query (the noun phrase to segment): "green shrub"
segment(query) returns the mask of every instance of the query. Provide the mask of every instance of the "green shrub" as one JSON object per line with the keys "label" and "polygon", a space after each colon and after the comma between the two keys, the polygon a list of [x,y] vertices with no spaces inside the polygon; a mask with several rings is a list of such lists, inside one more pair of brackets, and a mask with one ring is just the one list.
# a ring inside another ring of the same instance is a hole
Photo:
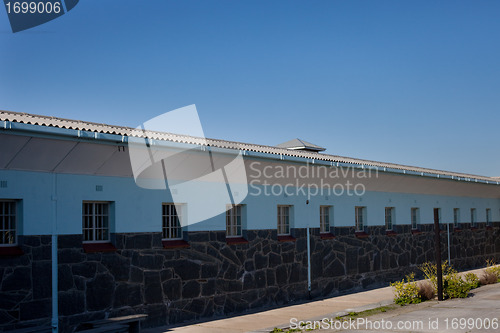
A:
{"label": "green shrub", "polygon": [[[449,265],[447,261],[442,262],[443,284],[443,296],[446,298],[463,298],[467,296],[471,288],[470,284],[459,277],[457,272],[454,268]],[[437,292],[437,265],[430,262],[425,262],[427,263],[422,264],[419,268],[424,274],[426,278],[430,280],[433,286],[435,291]]]}
{"label": "green shrub", "polygon": [[467,298],[468,294],[471,289],[471,285],[462,279],[455,272],[454,274],[450,274],[443,278],[443,292],[445,298]]}
{"label": "green shrub", "polygon": [[463,276],[465,283],[469,284],[471,290],[479,287],[480,285],[480,281],[477,275],[471,272],[468,273]]}
{"label": "green shrub", "polygon": [[[426,262],[420,266],[419,265],[419,269],[423,272],[425,277],[431,282],[433,286],[435,291],[437,291],[437,265],[430,262]],[[455,271],[450,265],[449,266],[447,261],[442,262],[443,285],[444,283],[445,276],[456,273],[456,269]]]}
{"label": "green shrub", "polygon": [[420,303],[422,300],[419,294],[419,290],[417,284],[414,280],[415,273],[412,273],[406,276],[406,284],[404,279],[400,281],[397,281],[390,284],[395,288],[394,292],[395,296],[394,300],[396,304],[403,305]]}

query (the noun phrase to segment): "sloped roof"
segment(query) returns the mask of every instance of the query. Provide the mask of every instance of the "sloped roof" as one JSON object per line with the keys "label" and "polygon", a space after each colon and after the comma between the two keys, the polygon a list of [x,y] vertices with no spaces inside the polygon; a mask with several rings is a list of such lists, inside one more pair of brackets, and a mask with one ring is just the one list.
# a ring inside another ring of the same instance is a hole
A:
{"label": "sloped roof", "polygon": [[327,150],[324,148],[319,146],[303,140],[297,138],[277,145],[277,147],[295,150],[303,150],[318,151],[316,152]]}
{"label": "sloped roof", "polygon": [[[322,161],[326,161],[332,164],[338,163],[377,167],[385,169],[399,170],[403,172],[407,171],[422,174],[431,174],[437,177],[442,176],[448,176],[455,179],[470,180],[480,180],[498,184],[499,180],[498,178],[489,177],[424,168],[352,158],[334,155],[322,154],[316,152],[304,150],[294,150],[278,147],[253,144],[213,139],[208,139],[170,133],[138,130],[133,128],[60,118],[38,115],[0,110],[0,121],[14,122],[35,125],[92,132],[97,133],[112,134],[131,137],[145,138],[182,143],[200,145],[205,145],[214,147],[277,155],[281,157],[287,156]],[[7,127],[6,122],[2,125]]]}

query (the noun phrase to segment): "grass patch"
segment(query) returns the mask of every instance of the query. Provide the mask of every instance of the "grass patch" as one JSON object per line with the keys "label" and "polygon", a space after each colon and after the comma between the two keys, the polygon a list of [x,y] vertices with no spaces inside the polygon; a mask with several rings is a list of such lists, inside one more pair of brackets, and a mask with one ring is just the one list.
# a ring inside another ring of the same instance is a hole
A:
{"label": "grass patch", "polygon": [[334,318],[340,320],[345,319],[362,317],[366,317],[381,313],[383,313],[396,308],[396,306],[394,305],[386,305],[388,306],[383,306],[359,312],[349,312],[348,315],[341,317]]}
{"label": "grass patch", "polygon": [[[388,306],[383,306],[372,309],[367,310],[358,312],[350,312],[344,316],[338,316],[334,318],[334,320],[343,321],[355,318],[372,316],[373,315],[386,312],[396,308],[396,305],[386,305]],[[314,321],[304,321],[309,323],[301,327],[292,329],[290,328],[287,329],[275,328],[268,333],[279,333],[304,332],[313,331],[320,328],[318,324],[314,324]]]}

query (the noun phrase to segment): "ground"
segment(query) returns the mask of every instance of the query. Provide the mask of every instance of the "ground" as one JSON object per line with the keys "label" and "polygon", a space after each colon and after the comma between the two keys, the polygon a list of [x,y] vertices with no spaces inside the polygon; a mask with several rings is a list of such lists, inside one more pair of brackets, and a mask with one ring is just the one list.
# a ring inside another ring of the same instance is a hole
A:
{"label": "ground", "polygon": [[[480,287],[471,291],[469,298],[440,301],[428,301],[418,304],[403,306],[396,306],[393,302],[393,287],[387,287],[340,296],[249,314],[191,324],[143,330],[144,333],[160,333],[164,332],[195,333],[254,332],[269,333],[276,327],[283,330],[291,325],[291,318],[297,318],[297,321],[311,322],[324,320],[330,325],[330,319],[335,320],[342,317],[345,322],[350,320],[349,325],[339,329],[317,329],[313,332],[432,332],[500,332],[500,283]],[[479,274],[483,269],[469,271]],[[398,329],[398,323],[402,323],[405,327]],[[355,312],[362,315],[348,315]],[[314,327],[313,323],[308,327]],[[382,307],[384,312],[380,311]]]}
{"label": "ground", "polygon": [[[393,332],[495,332],[500,331],[500,284],[493,284],[474,289],[468,298],[462,299],[453,299],[440,302],[436,301],[429,301],[418,304],[406,306],[398,306],[383,312],[368,316],[344,316],[344,322],[354,323],[341,329],[323,329],[313,330],[317,332]],[[400,329],[397,325],[403,325]],[[489,329],[484,327],[489,325]]]}

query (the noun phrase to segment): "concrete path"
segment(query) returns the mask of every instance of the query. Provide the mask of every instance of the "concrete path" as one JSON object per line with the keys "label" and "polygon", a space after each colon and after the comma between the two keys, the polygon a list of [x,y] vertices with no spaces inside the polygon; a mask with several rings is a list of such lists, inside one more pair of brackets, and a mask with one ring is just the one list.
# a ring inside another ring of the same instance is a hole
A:
{"label": "concrete path", "polygon": [[[295,318],[299,321],[318,320],[325,318],[334,318],[339,315],[354,311],[359,312],[367,309],[371,309],[385,305],[393,304],[393,287],[386,287],[377,289],[296,305],[289,306],[260,312],[223,319],[214,320],[183,326],[158,328],[143,330],[144,333],[180,332],[184,333],[253,332],[268,332],[275,327],[289,327],[291,318]],[[419,318],[427,318],[435,312],[440,315],[442,320],[457,310],[455,317],[467,314],[467,303],[481,300],[477,296],[472,298],[439,302],[430,301],[414,306],[403,307],[389,312],[394,320],[406,320],[404,314],[412,318],[412,312],[404,312],[411,309],[424,312],[415,312]],[[490,290],[498,292],[498,298],[496,302],[487,298],[478,303],[478,307],[482,310],[484,306],[491,306],[492,312],[496,311],[496,317],[500,312],[500,283],[475,289],[473,293],[481,295],[482,290]],[[490,318],[494,317],[491,311],[479,310],[474,318],[478,318],[479,313]],[[446,312],[451,303],[455,308],[450,312]],[[470,271],[479,274],[482,269]],[[400,332],[418,331],[405,329]],[[351,326],[347,331],[354,332]],[[485,297],[497,297],[493,294]],[[384,313],[376,316],[382,318]],[[457,312],[459,307],[462,312]],[[436,329],[431,332],[438,332]],[[374,330],[379,332],[384,330]]]}
{"label": "concrete path", "polygon": [[414,305],[397,308],[389,311],[364,318],[356,318],[343,328],[328,324],[324,325],[322,329],[313,332],[347,332],[351,333],[364,332],[429,332],[436,333],[443,332],[466,333],[495,332],[500,332],[500,284],[487,285],[473,290],[470,297],[463,299],[454,299],[441,302],[435,301],[429,301]]}

